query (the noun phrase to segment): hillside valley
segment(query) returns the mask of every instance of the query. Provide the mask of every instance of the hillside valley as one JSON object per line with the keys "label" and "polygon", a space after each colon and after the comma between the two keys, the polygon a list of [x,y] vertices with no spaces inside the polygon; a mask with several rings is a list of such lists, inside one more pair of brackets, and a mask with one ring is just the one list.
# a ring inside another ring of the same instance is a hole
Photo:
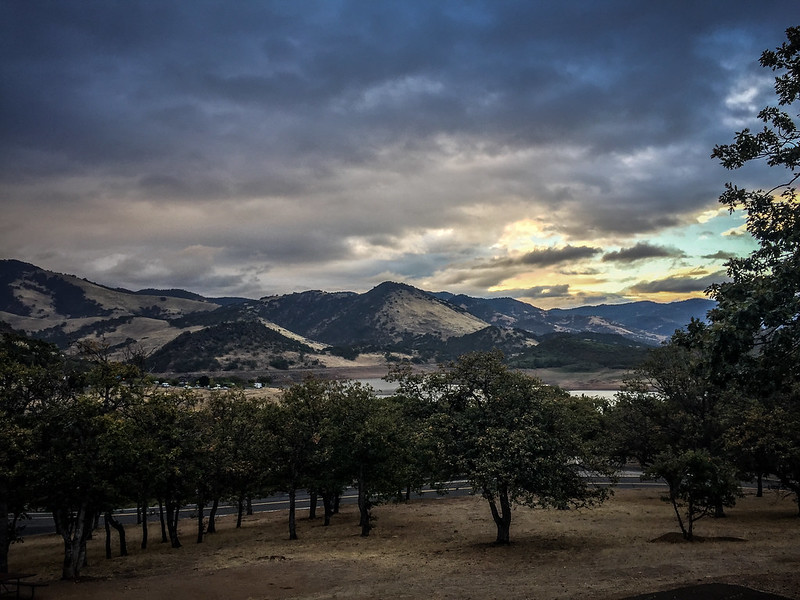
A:
{"label": "hillside valley", "polygon": [[546,310],[509,298],[478,298],[441,292],[427,292],[402,283],[385,282],[364,293],[311,291],[259,298],[207,298],[193,292],[176,289],[132,291],[105,286],[67,274],[54,273],[20,261],[3,259],[0,263],[0,323],[26,335],[54,343],[67,352],[73,352],[77,342],[91,340],[105,344],[112,355],[118,358],[135,354],[146,357],[148,369],[157,374],[188,375],[203,373],[225,373],[242,377],[265,376],[276,378],[298,377],[311,370],[364,369],[371,373],[385,372],[389,365],[403,360],[419,366],[451,360],[466,352],[499,348],[512,366],[527,369],[561,370],[568,373],[633,369],[649,347],[657,345],[693,317],[702,319],[714,304],[704,298],[666,304],[646,302]]}

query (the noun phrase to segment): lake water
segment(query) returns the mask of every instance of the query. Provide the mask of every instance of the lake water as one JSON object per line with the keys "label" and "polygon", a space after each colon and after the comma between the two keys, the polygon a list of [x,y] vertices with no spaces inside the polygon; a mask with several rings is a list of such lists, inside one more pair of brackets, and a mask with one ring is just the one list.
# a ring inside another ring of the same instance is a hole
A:
{"label": "lake water", "polygon": [[599,397],[607,399],[614,399],[619,390],[569,390],[570,394],[575,396],[586,395],[586,396]]}
{"label": "lake water", "polygon": [[[378,395],[387,396],[393,394],[397,389],[397,384],[392,382],[388,382],[380,378],[368,378],[356,380],[363,384],[368,385],[373,388]],[[571,395],[579,396],[582,395],[609,399],[613,399],[618,390],[599,390],[585,389],[583,390],[568,390]]]}

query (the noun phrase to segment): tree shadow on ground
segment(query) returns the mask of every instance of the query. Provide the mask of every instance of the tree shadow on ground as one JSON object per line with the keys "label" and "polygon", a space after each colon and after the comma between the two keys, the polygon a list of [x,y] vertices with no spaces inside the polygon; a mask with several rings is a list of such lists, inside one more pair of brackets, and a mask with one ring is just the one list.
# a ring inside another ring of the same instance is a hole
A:
{"label": "tree shadow on ground", "polygon": [[792,600],[787,597],[755,590],[742,586],[717,583],[709,583],[644,594],[626,598],[622,600]]}
{"label": "tree shadow on ground", "polygon": [[668,532],[649,541],[652,543],[671,543],[675,544],[682,543],[697,543],[730,542],[746,542],[746,539],[732,536],[716,536],[712,537],[700,536],[695,535],[692,540],[686,540],[680,532]]}

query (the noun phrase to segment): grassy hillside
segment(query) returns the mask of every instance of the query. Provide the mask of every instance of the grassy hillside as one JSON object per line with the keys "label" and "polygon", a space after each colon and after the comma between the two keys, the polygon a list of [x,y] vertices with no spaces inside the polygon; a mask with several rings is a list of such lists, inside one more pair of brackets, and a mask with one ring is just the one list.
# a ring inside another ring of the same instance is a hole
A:
{"label": "grassy hillside", "polygon": [[621,369],[632,369],[639,365],[650,347],[614,334],[585,333],[577,334],[557,333],[544,336],[538,345],[528,349],[508,361],[512,367],[533,369],[538,368],[568,368],[573,370],[588,371],[604,368]]}
{"label": "grassy hillside", "polygon": [[156,372],[182,372],[260,369],[266,369],[270,364],[278,368],[288,367],[288,360],[283,354],[288,353],[314,353],[313,349],[305,344],[282,335],[258,321],[239,321],[214,325],[193,333],[185,332],[161,348],[148,359],[148,367]]}

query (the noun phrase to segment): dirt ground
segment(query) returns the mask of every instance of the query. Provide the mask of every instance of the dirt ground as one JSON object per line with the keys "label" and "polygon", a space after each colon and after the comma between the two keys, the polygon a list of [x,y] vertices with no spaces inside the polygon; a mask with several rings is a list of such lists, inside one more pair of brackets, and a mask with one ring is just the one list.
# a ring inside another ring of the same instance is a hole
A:
{"label": "dirt ground", "polygon": [[223,600],[423,598],[586,599],[618,599],[695,584],[733,584],[800,600],[800,547],[797,543],[800,522],[794,502],[773,492],[760,499],[749,494],[725,518],[699,521],[696,532],[705,539],[691,544],[675,542],[676,524],[667,504],[660,501],[657,488],[636,490],[621,489],[600,508],[575,511],[515,509],[510,546],[493,546],[494,526],[486,503],[479,498],[425,498],[405,504],[377,506],[375,528],[369,538],[360,538],[355,507],[346,506],[327,529],[319,520],[300,519],[298,541],[289,542],[285,512],[263,513],[247,518],[241,530],[236,530],[232,518],[221,519],[218,532],[197,545],[192,521],[185,521],[182,527],[183,548],[174,551],[162,543],[154,525],[150,531],[150,549],[139,550],[140,532],[132,527],[128,534],[130,556],[105,559],[102,531],[89,543],[90,562],[79,583],[59,581],[62,545],[56,535],[32,537],[10,549],[11,570],[38,573],[35,579],[50,584],[36,591],[37,599]]}

